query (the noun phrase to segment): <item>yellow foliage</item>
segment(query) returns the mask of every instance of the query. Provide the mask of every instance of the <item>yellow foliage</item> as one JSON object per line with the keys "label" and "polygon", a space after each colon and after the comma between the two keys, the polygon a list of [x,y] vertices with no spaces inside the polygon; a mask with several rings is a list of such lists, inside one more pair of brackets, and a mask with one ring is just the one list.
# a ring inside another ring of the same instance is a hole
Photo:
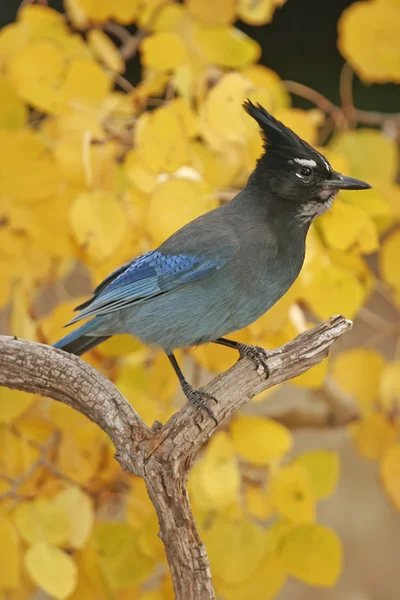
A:
{"label": "yellow foliage", "polygon": [[292,437],[290,431],[280,424],[270,419],[242,414],[233,419],[230,429],[234,446],[239,455],[243,458],[255,464],[266,465],[280,458],[291,449],[292,443]]}
{"label": "yellow foliage", "polygon": [[385,367],[385,359],[380,353],[371,348],[360,348],[351,349],[344,352],[339,355],[333,364],[332,375],[336,382],[342,390],[357,400],[360,409],[364,412],[369,412],[377,405],[380,380]]}
{"label": "yellow foliage", "polygon": [[399,270],[397,267],[397,263],[400,250],[400,230],[396,230],[388,236],[383,242],[381,251],[379,255],[379,266],[383,281],[393,288],[397,294],[400,289],[400,275]]}
{"label": "yellow foliage", "polygon": [[74,590],[77,584],[77,570],[75,562],[69,555],[58,548],[44,542],[39,542],[29,548],[25,555],[25,565],[29,574],[33,581],[43,589],[47,593],[58,600],[63,600],[69,597]]}
{"label": "yellow foliage", "polygon": [[231,585],[239,584],[248,580],[260,564],[266,551],[267,536],[264,530],[250,521],[242,518],[233,520],[225,519],[221,516],[203,535],[207,548],[212,570],[224,583]]}
{"label": "yellow foliage", "polygon": [[312,491],[317,499],[325,498],[331,495],[337,484],[339,473],[339,458],[335,453],[323,450],[316,450],[304,453],[298,456],[295,461],[295,464],[301,465],[307,472]]}
{"label": "yellow foliage", "polygon": [[118,73],[122,73],[125,69],[125,64],[117,48],[108,36],[102,31],[98,29],[91,29],[88,34],[88,42],[95,56],[109,69]]}
{"label": "yellow foliage", "polygon": [[[160,31],[152,34],[144,39],[141,45],[142,62],[146,67],[161,71],[170,71],[175,69],[187,60],[187,53],[185,45],[180,36],[174,32]],[[165,51],[168,47],[168,52]]]}
{"label": "yellow foliage", "polygon": [[[196,218],[205,212],[216,208],[218,204],[215,196],[205,183],[198,181],[194,181],[189,179],[179,178],[171,178],[164,183],[158,186],[151,197],[146,217],[146,229],[148,230],[154,245],[160,244],[178,229],[190,221]],[[158,218],[163,214],[163,219]]]}
{"label": "yellow foliage", "polygon": [[117,248],[122,241],[127,232],[127,217],[121,199],[115,194],[97,191],[78,195],[71,207],[69,217],[72,231],[78,245],[90,261],[99,262],[109,257]]}
{"label": "yellow foliage", "polygon": [[357,448],[362,455],[372,460],[376,460],[385,455],[385,454],[395,442],[397,434],[395,427],[385,415],[376,412],[367,416],[358,424],[354,425],[352,431],[354,440]]}
{"label": "yellow foliage", "polygon": [[13,526],[8,519],[4,517],[0,517],[0,562],[1,566],[0,573],[0,589],[12,590],[18,588],[21,579],[20,570],[20,546],[17,534]]}
{"label": "yellow foliage", "polygon": [[282,467],[276,475],[271,478],[268,491],[270,501],[272,506],[283,518],[287,518],[296,523],[313,522],[315,518],[315,498],[310,481],[307,470],[302,464],[293,464]]}
{"label": "yellow foliage", "polygon": [[287,0],[257,0],[257,2],[250,0],[239,0],[238,5],[238,17],[245,22],[251,25],[261,25],[271,22],[273,14],[276,8],[282,6]]}
{"label": "yellow foliage", "polygon": [[21,415],[31,404],[35,395],[15,390],[11,390],[4,387],[0,387],[0,422],[5,423],[10,423]]}
{"label": "yellow foliage", "polygon": [[92,530],[94,521],[94,513],[91,498],[78,487],[69,487],[56,495],[52,502],[53,506],[62,511],[68,518],[70,527],[68,537],[66,541],[67,546],[80,549],[84,546]]}
{"label": "yellow foliage", "polygon": [[395,3],[385,0],[374,0],[354,3],[344,11],[339,22],[339,31],[338,48],[362,79],[368,82],[384,83],[390,81],[400,83],[400,45],[398,33],[400,26],[400,16],[398,8]]}
{"label": "yellow foliage", "polygon": [[261,49],[258,43],[238,29],[232,27],[196,25],[194,28],[194,41],[198,47],[200,57],[204,63],[211,63],[223,68],[240,69],[256,61],[260,57]]}
{"label": "yellow foliage", "polygon": [[213,5],[211,11],[209,5],[202,0],[186,0],[186,4],[189,14],[195,19],[206,24],[213,25],[227,25],[233,22],[235,15],[235,0],[217,0]]}
{"label": "yellow foliage", "polygon": [[209,509],[222,508],[227,505],[231,504],[238,500],[240,484],[240,475],[237,460],[235,454],[233,445],[226,433],[220,432],[213,437],[207,447],[203,459],[193,468],[189,482],[189,490],[195,503]]}
{"label": "yellow foliage", "polygon": [[282,560],[289,574],[293,575],[305,583],[327,587],[334,586],[340,574],[342,563],[342,546],[339,539],[333,531],[325,527],[315,524],[305,524],[292,528],[283,539],[281,554]]}
{"label": "yellow foliage", "polygon": [[355,177],[361,179],[366,180],[372,183],[375,181],[394,181],[397,173],[399,154],[395,141],[386,136],[380,131],[373,129],[362,128],[355,131],[347,131],[336,136],[331,142],[330,147],[336,152],[340,152],[347,158],[350,168],[350,174]]}
{"label": "yellow foliage", "polygon": [[303,287],[303,295],[304,299],[315,314],[321,319],[329,318],[333,314],[343,314],[352,319],[357,314],[365,299],[365,292],[361,284],[355,276],[349,271],[339,266],[331,265],[320,272],[317,272],[313,278]]}
{"label": "yellow foliage", "polygon": [[395,444],[389,448],[389,450],[384,455],[380,467],[380,472],[384,487],[390,498],[397,509],[400,509],[400,444]]}

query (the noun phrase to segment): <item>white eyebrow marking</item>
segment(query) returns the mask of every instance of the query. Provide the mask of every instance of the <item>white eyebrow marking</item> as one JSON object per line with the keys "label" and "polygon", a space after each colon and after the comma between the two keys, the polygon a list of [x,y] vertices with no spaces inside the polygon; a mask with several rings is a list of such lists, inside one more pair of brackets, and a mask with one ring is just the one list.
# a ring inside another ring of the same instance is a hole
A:
{"label": "white eyebrow marking", "polygon": [[310,159],[311,160],[307,159],[294,158],[294,161],[299,164],[303,166],[312,167],[316,167],[317,165],[317,164],[314,160]]}
{"label": "white eyebrow marking", "polygon": [[325,165],[328,172],[330,173],[332,171],[331,167],[325,158],[321,155],[320,156]]}

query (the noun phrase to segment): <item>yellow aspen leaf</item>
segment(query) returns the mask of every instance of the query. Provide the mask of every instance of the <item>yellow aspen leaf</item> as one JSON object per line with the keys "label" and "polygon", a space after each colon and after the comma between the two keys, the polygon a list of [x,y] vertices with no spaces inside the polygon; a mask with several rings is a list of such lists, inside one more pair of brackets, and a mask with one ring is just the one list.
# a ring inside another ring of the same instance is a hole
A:
{"label": "yellow aspen leaf", "polygon": [[216,25],[220,26],[224,25],[228,25],[234,21],[235,17],[236,8],[234,0],[217,0],[213,3],[212,10],[210,10],[210,6],[202,0],[186,0],[185,4],[190,15],[197,20],[208,25]]}
{"label": "yellow aspen leaf", "polygon": [[342,353],[335,359],[332,369],[332,375],[335,381],[342,390],[357,400],[360,408],[363,412],[371,411],[378,400],[379,387],[381,378],[385,367],[385,359],[379,352],[372,348],[353,348]]}
{"label": "yellow aspen leaf", "polygon": [[83,59],[77,59],[71,63],[66,73],[64,81],[60,88],[66,108],[74,108],[89,105],[95,105],[101,102],[112,88],[112,78],[94,61]]}
{"label": "yellow aspen leaf", "polygon": [[[157,245],[161,243],[178,229],[187,223],[208,211],[212,210],[218,206],[217,199],[204,183],[184,179],[171,179],[159,186],[151,197],[145,225],[146,231],[150,236],[153,243]],[[163,219],[159,219],[159,215],[163,215]]]}
{"label": "yellow aspen leaf", "polygon": [[315,111],[306,111],[294,108],[281,108],[276,111],[274,115],[277,119],[284,123],[287,127],[291,128],[294,132],[309,143],[315,145],[317,136],[317,130],[315,118]]}
{"label": "yellow aspen leaf", "polygon": [[107,0],[96,0],[94,3],[93,0],[67,0],[67,10],[74,18],[78,26],[83,27],[86,25],[86,19],[98,22],[104,22],[109,20],[113,20],[123,24],[127,24],[131,23],[135,20],[138,10],[139,4],[139,0],[115,0],[111,3]]}
{"label": "yellow aspen leaf", "polygon": [[335,249],[329,249],[327,255],[332,264],[339,266],[353,273],[362,285],[364,289],[366,299],[370,293],[374,290],[375,278],[373,273],[364,258],[355,249],[347,251],[342,251]]}
{"label": "yellow aspen leaf", "polygon": [[228,153],[217,152],[205,144],[199,141],[196,141],[191,144],[191,149],[193,150],[192,163],[194,167],[200,174],[204,180],[214,188],[225,188],[230,186],[233,182],[235,177],[241,169],[241,160],[240,153],[233,150]]}
{"label": "yellow aspen leaf", "polygon": [[10,430],[7,425],[0,424],[0,472],[5,476],[13,480],[17,479],[25,474],[38,458],[39,454],[39,450],[31,445],[26,440]]}
{"label": "yellow aspen leaf", "polygon": [[382,459],[380,467],[380,473],[383,483],[385,489],[395,507],[400,510],[400,444],[395,444],[385,453]]}
{"label": "yellow aspen leaf", "polygon": [[100,557],[102,569],[109,581],[112,589],[114,589],[138,583],[148,577],[154,565],[153,561],[142,554],[138,548],[138,537],[137,533],[128,523],[118,522],[108,522],[104,521],[97,524],[95,531],[95,540],[97,551]]}
{"label": "yellow aspen leaf", "polygon": [[151,25],[151,31],[179,31],[179,28],[187,14],[185,7],[180,4],[173,3],[162,6],[160,10],[157,10]]}
{"label": "yellow aspen leaf", "polygon": [[[17,132],[8,132],[4,130],[0,132],[0,193],[13,199],[18,202],[32,203],[44,200],[59,193],[61,184],[59,171],[53,156],[36,133],[24,129]],[[25,177],[20,177],[22,172]]]}
{"label": "yellow aspen leaf", "polygon": [[194,42],[199,47],[200,54],[204,62],[209,63],[225,68],[240,69],[258,60],[261,54],[261,49],[259,44],[235,27],[203,26],[197,25],[194,32]]}
{"label": "yellow aspen leaf", "polygon": [[145,521],[146,522],[154,513],[154,508],[151,502],[143,479],[134,476],[131,488],[127,498],[126,509],[126,518],[129,524],[135,529],[139,529]]}
{"label": "yellow aspen leaf", "polygon": [[360,423],[353,426],[352,431],[353,438],[357,448],[362,455],[372,460],[378,460],[386,453],[395,442],[397,433],[396,428],[389,420],[386,416],[380,413],[376,412],[365,417]]}
{"label": "yellow aspen leaf", "polygon": [[96,191],[79,195],[71,206],[69,217],[72,231],[77,242],[87,257],[94,262],[100,262],[109,257],[123,240],[127,231],[127,218],[122,204],[116,194],[106,192]]}
{"label": "yellow aspen leaf", "polygon": [[31,502],[26,502],[18,504],[14,513],[14,520],[20,535],[26,543],[31,545],[40,542],[61,546],[67,542],[71,532],[71,525],[68,516],[63,508],[57,506],[50,500],[40,497]]}
{"label": "yellow aspen leaf", "polygon": [[186,134],[189,139],[195,138],[199,135],[200,131],[199,126],[199,121],[197,113],[193,110],[188,101],[183,98],[174,98],[169,105],[170,109],[174,112],[181,121],[183,123]]}
{"label": "yellow aspen leaf", "polygon": [[103,356],[109,358],[124,357],[129,354],[143,352],[144,348],[143,344],[137,339],[130,335],[126,334],[127,335],[117,335],[113,336],[108,340],[101,344],[98,348],[99,353]]}
{"label": "yellow aspen leaf", "polygon": [[62,99],[59,91],[54,84],[64,76],[66,67],[66,56],[62,47],[53,40],[45,39],[39,39],[24,46],[12,55],[7,65],[6,74],[19,96],[28,103],[45,112],[53,113],[58,112]]}
{"label": "yellow aspen leaf", "polygon": [[218,593],[222,594],[224,598],[231,600],[258,599],[267,600],[271,600],[277,596],[282,588],[286,578],[286,571],[280,557],[267,553],[262,559],[257,568],[246,581],[229,585],[218,578],[215,578],[215,586]]}
{"label": "yellow aspen leaf", "polygon": [[30,576],[35,583],[47,593],[58,600],[65,600],[74,590],[77,584],[77,568],[75,563],[69,555],[58,548],[49,544],[43,543],[37,543],[27,550],[25,557],[25,566]]}
{"label": "yellow aspen leaf", "polygon": [[317,499],[327,498],[334,490],[338,482],[340,464],[338,455],[333,452],[322,450],[312,450],[299,455],[295,460],[295,464],[301,465],[307,472],[312,491]]}
{"label": "yellow aspen leaf", "polygon": [[82,448],[79,443],[77,437],[70,434],[64,433],[60,444],[57,459],[57,467],[68,477],[72,479],[77,483],[85,483],[95,475],[99,462],[101,449],[98,447]]}
{"label": "yellow aspen leaf", "polygon": [[[176,33],[167,31],[156,32],[145,38],[140,45],[142,61],[144,66],[150,68],[161,71],[172,71],[187,60],[187,53],[185,44],[182,38]],[[166,52],[167,47],[168,51]]]}
{"label": "yellow aspen leaf", "polygon": [[[225,371],[233,365],[237,361],[238,357],[231,349],[213,344],[203,344],[196,348],[192,348],[190,352],[198,364],[209,371],[214,372],[221,372]],[[251,339],[248,328],[235,332],[235,339],[240,342],[245,343],[251,343]]]}
{"label": "yellow aspen leaf", "polygon": [[379,404],[389,413],[395,413],[400,405],[400,361],[396,361],[386,365],[383,370],[381,377],[379,391]]}
{"label": "yellow aspen leaf", "polygon": [[[39,328],[46,341],[46,343],[51,344],[61,338],[65,333],[64,325],[71,319],[71,315],[75,307],[87,299],[86,295],[81,297],[77,297],[71,300],[57,304],[55,308],[47,315],[41,318],[39,322]],[[78,414],[75,410],[73,414]]]}
{"label": "yellow aspen leaf", "polygon": [[20,571],[20,546],[17,534],[11,522],[6,517],[0,517],[0,562],[1,566],[0,573],[0,589],[5,589],[9,590],[18,588],[20,585],[20,580],[21,576]]}
{"label": "yellow aspen leaf", "polygon": [[91,29],[88,33],[87,37],[89,46],[92,50],[95,56],[108,68],[112,71],[119,73],[125,72],[125,63],[123,58],[118,49],[109,37],[101,29]]}
{"label": "yellow aspen leaf", "polygon": [[241,70],[242,75],[247,79],[252,82],[255,87],[267,90],[272,98],[273,101],[272,106],[273,111],[289,107],[291,102],[289,94],[283,84],[282,80],[276,72],[260,64],[254,64],[256,65],[251,65]]}
{"label": "yellow aspen leaf", "polygon": [[36,324],[30,313],[31,309],[29,296],[26,287],[19,281],[14,287],[12,297],[11,311],[9,324],[10,326],[10,333],[15,336],[33,341],[36,341]]}
{"label": "yellow aspen leaf", "polygon": [[247,485],[245,488],[244,495],[246,507],[249,514],[255,519],[266,520],[274,513],[273,508],[267,494],[266,490],[259,486],[253,485]]}
{"label": "yellow aspen leaf", "polygon": [[201,126],[207,140],[207,129],[210,128],[212,132],[231,142],[244,142],[246,137],[246,118],[249,118],[243,110],[243,102],[247,97],[252,86],[250,82],[239,73],[228,73],[222,77],[216,85],[209,92],[201,109]]}
{"label": "yellow aspen leaf", "polygon": [[271,478],[269,485],[268,496],[272,507],[283,517],[297,523],[310,522],[314,521],[315,517],[315,497],[307,471],[303,466],[296,464],[291,464],[281,468],[277,474]]}
{"label": "yellow aspen leaf", "polygon": [[236,585],[249,579],[255,571],[261,562],[266,549],[266,533],[261,527],[243,518],[229,520],[221,517],[216,519],[210,528],[203,535],[210,561],[212,572],[227,584]]}
{"label": "yellow aspen leaf", "polygon": [[400,254],[400,230],[396,230],[387,237],[383,242],[379,256],[379,267],[382,278],[388,285],[398,291],[400,287],[400,270],[398,267],[398,258]]}
{"label": "yellow aspen leaf", "polygon": [[136,137],[138,156],[142,158],[144,164],[156,173],[166,172],[172,173],[189,162],[189,144],[185,132],[184,125],[169,105],[167,105],[150,113],[146,113],[139,118],[137,128]]}
{"label": "yellow aspen leaf", "polygon": [[306,584],[324,587],[331,587],[335,585],[342,569],[343,550],[341,542],[335,533],[330,528],[315,524],[303,524],[291,529],[283,539],[280,555],[285,567],[290,574]]}
{"label": "yellow aspen leaf", "polygon": [[18,96],[14,88],[4,77],[0,77],[0,129],[9,129],[13,130],[22,127],[25,123],[27,119],[28,113],[27,107],[23,103]]}
{"label": "yellow aspen leaf", "polygon": [[308,305],[318,318],[325,319],[329,318],[333,314],[344,314],[347,318],[352,318],[357,314],[365,299],[365,292],[362,286],[355,276],[350,272],[343,268],[332,264],[320,272],[316,273],[312,279],[302,287],[302,295]]}
{"label": "yellow aspen leaf", "polygon": [[271,21],[276,8],[282,6],[286,0],[239,0],[238,7],[237,9],[239,18],[250,25],[263,25],[268,23]]}
{"label": "yellow aspen leaf", "polygon": [[47,6],[35,5],[24,5],[18,13],[17,18],[19,22],[27,23],[33,26],[44,26],[48,25],[53,26],[63,26],[65,22],[62,14],[55,10]]}
{"label": "yellow aspen leaf", "polygon": [[361,129],[343,132],[334,137],[330,144],[330,148],[345,155],[349,163],[352,176],[371,182],[375,180],[390,181],[394,181],[397,173],[399,153],[395,140],[384,135],[380,130],[364,128]]}
{"label": "yellow aspen leaf", "polygon": [[353,4],[343,12],[338,24],[339,37],[338,42],[339,50],[352,66],[360,77],[365,81],[382,83],[389,82],[400,82],[400,50],[398,36],[398,32],[400,28],[400,16],[398,8],[394,3],[375,0],[370,2],[358,2]]}
{"label": "yellow aspen leaf", "polygon": [[[355,194],[354,192],[343,190],[340,193],[340,199],[348,205],[356,206],[360,208],[371,217],[375,219],[385,217],[392,211],[390,205],[386,199],[384,193],[374,187],[372,190],[360,190]],[[337,200],[334,205],[335,210],[338,202]],[[345,173],[345,170],[340,171]]]}
{"label": "yellow aspen leaf", "polygon": [[12,390],[4,387],[0,387],[0,423],[10,423],[19,417],[32,403],[34,396],[33,394],[29,394],[18,390]]}
{"label": "yellow aspen leaf", "polygon": [[92,530],[94,522],[94,515],[93,506],[91,498],[78,487],[69,487],[56,495],[52,501],[52,505],[67,515],[70,526],[70,532],[67,541],[67,545],[73,548],[81,549],[85,544]]}
{"label": "yellow aspen leaf", "polygon": [[233,420],[230,429],[234,446],[237,453],[243,458],[255,464],[266,465],[286,454],[292,448],[292,437],[290,432],[286,427],[271,419],[248,415],[240,415]]}
{"label": "yellow aspen leaf", "polygon": [[201,498],[206,501],[203,502],[204,508],[221,508],[234,502],[238,499],[239,488],[241,479],[237,461],[232,443],[227,434],[223,432],[218,432],[210,441],[206,449],[203,459],[195,465],[191,477],[191,481],[193,481],[193,489],[192,493],[193,497],[197,502],[196,488],[200,488],[201,492]]}
{"label": "yellow aspen leaf", "polygon": [[138,549],[144,557],[154,561],[161,561],[165,556],[165,552],[163,544],[158,534],[159,532],[159,525],[157,515],[153,514],[141,527],[138,537]]}
{"label": "yellow aspen leaf", "polygon": [[91,145],[90,141],[91,135],[89,129],[81,134],[79,139],[72,141],[57,141],[54,151],[54,157],[63,176],[74,186],[90,188],[96,187],[106,191],[114,191],[116,182],[116,166],[115,161],[118,150],[112,142],[96,145]]}
{"label": "yellow aspen leaf", "polygon": [[314,390],[321,388],[324,382],[328,372],[329,368],[329,362],[327,358],[321,362],[310,369],[309,369],[300,375],[290,380],[290,383],[296,386],[307,389]]}
{"label": "yellow aspen leaf", "polygon": [[377,230],[373,221],[363,209],[337,200],[332,210],[321,216],[319,223],[325,241],[328,246],[341,250],[346,250],[352,248],[357,248],[362,252],[367,253],[371,253],[375,251],[379,248],[379,239]]}

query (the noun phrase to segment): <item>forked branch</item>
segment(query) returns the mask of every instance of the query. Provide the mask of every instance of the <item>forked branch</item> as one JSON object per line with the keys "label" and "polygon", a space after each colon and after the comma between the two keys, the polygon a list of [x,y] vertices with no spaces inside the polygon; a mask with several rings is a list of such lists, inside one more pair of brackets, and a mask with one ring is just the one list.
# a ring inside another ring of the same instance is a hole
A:
{"label": "forked branch", "polygon": [[[206,600],[214,598],[208,557],[199,536],[188,498],[186,484],[188,473],[201,447],[217,428],[213,420],[195,413],[191,406],[186,405],[163,426],[149,428],[135,411],[131,405],[108,379],[77,357],[41,344],[6,336],[0,336],[0,385],[46,396],[69,405],[87,416],[106,432],[116,447],[116,457],[124,469],[143,478],[158,515],[161,538],[164,542],[177,600]],[[265,378],[265,372],[256,372],[251,360],[243,359],[208,384],[206,390],[218,399],[218,403],[213,409],[219,424],[224,421],[253,396],[266,389],[300,374],[323,360],[336,339],[352,327],[352,323],[341,316],[336,316],[305,332],[284,346],[273,351],[269,360],[269,379]]]}

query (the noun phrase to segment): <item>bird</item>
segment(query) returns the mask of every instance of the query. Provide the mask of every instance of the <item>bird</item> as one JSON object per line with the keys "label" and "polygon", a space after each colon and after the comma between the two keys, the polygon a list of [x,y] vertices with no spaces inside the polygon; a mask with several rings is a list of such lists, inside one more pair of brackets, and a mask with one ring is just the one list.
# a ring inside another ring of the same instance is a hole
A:
{"label": "bird", "polygon": [[185,377],[175,357],[175,350],[213,342],[239,351],[239,357],[247,357],[268,376],[268,351],[258,346],[241,343],[224,337],[249,325],[269,310],[286,292],[297,278],[303,265],[307,233],[313,220],[330,209],[339,190],[363,190],[371,187],[368,183],[336,172],[324,156],[260,105],[247,100],[243,104],[244,109],[258,124],[263,141],[263,150],[245,186],[232,200],[202,215],[179,229],[158,247],[117,268],[96,287],[90,299],[76,307],[77,314],[66,326],[87,318],[91,319],[55,343],[54,347],[76,355],[81,355],[116,334],[131,334],[150,346],[160,348],[166,353],[189,403],[216,420],[211,401],[218,400],[202,389],[195,389]]}

